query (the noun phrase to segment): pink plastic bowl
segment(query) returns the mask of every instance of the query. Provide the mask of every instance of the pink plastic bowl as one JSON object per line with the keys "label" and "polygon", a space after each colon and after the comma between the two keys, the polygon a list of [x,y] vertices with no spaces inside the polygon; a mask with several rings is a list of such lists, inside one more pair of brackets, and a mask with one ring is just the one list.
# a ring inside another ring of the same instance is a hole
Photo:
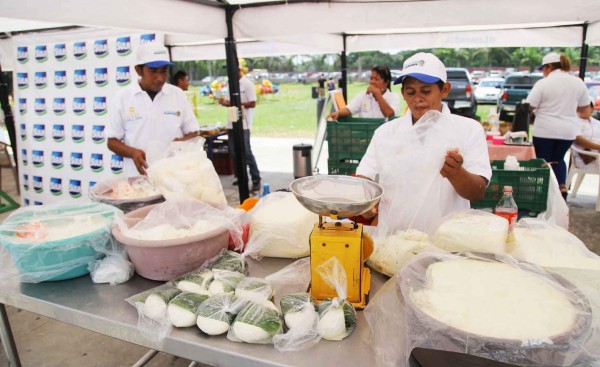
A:
{"label": "pink plastic bowl", "polygon": [[492,142],[493,140],[493,144],[498,145],[503,145],[505,140],[504,137],[493,137]]}
{"label": "pink plastic bowl", "polygon": [[[186,238],[159,241],[141,240],[124,236],[118,226],[113,225],[112,233],[118,242],[124,245],[137,273],[143,277],[153,280],[162,281],[168,281],[198,268],[207,260],[219,254],[221,250],[227,249],[229,234],[227,229],[220,227],[206,233]],[[148,206],[132,211],[124,216],[125,223],[130,227],[145,217],[158,204]]]}

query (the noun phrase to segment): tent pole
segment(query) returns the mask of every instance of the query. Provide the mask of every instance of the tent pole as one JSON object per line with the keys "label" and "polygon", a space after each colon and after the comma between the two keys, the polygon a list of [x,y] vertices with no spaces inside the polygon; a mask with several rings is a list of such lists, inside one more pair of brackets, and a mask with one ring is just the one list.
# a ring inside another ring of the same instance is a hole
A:
{"label": "tent pole", "polygon": [[236,159],[234,163],[238,174],[238,186],[239,190],[240,204],[249,197],[248,176],[246,167],[247,163],[245,153],[244,135],[243,126],[243,119],[241,111],[241,102],[239,82],[239,70],[237,54],[237,49],[233,31],[233,16],[238,7],[233,6],[227,6],[225,10],[227,30],[227,38],[225,38],[226,58],[229,91],[231,106],[235,106],[238,110],[238,118],[237,122],[233,123],[233,130],[235,157]]}
{"label": "tent pole", "polygon": [[344,33],[342,34],[343,40],[343,49],[341,55],[341,78],[339,84],[339,86],[342,90],[343,96],[345,101],[348,101],[347,96],[347,68],[346,45],[346,39],[347,35]]}
{"label": "tent pole", "polygon": [[[9,137],[10,143],[15,161],[17,160],[17,145],[15,123],[13,115],[12,110],[9,104],[9,97],[8,84],[4,82],[2,75],[2,69],[0,64],[0,106],[5,116],[5,124]],[[17,174],[18,172],[18,165],[16,165]],[[17,181],[17,188],[19,184]]]}
{"label": "tent pole", "polygon": [[589,47],[587,43],[586,43],[588,23],[586,21],[582,26],[582,42],[580,58],[579,73],[579,77],[584,81],[587,64],[588,53]]}

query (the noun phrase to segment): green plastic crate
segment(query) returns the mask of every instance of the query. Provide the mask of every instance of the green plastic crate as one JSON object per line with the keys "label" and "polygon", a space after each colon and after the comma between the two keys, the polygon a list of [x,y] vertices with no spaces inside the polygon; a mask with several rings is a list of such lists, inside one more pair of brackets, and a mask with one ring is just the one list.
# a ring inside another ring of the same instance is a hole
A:
{"label": "green plastic crate", "polygon": [[346,171],[354,173],[359,162],[364,155],[373,135],[375,130],[384,123],[387,119],[379,118],[341,118],[337,121],[331,121],[327,122],[327,137],[329,156],[328,167],[329,174],[343,174],[336,171]]}
{"label": "green plastic crate", "polygon": [[526,161],[519,161],[520,167],[520,171],[512,170],[504,170],[504,160],[496,160],[492,162],[492,175],[490,183],[486,189],[484,199],[477,202],[471,202],[471,208],[495,208],[502,195],[502,190],[504,186],[512,186],[514,198],[519,210],[527,210],[535,212],[542,212],[546,210],[547,206],[548,190],[550,178],[550,168],[544,159],[534,159]]}

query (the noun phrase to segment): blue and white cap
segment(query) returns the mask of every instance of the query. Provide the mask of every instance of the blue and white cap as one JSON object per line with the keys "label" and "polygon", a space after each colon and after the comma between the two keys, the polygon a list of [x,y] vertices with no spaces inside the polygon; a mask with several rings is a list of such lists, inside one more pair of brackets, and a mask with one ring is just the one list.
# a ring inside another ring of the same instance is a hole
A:
{"label": "blue and white cap", "polygon": [[173,65],[169,58],[169,54],[167,48],[161,44],[157,42],[148,42],[139,46],[137,53],[137,61],[136,65],[145,65],[152,68],[160,68],[160,67]]}
{"label": "blue and white cap", "polygon": [[434,54],[420,52],[410,57],[404,62],[402,70],[399,77],[395,79],[394,84],[400,84],[406,76],[412,77],[426,83],[432,84],[441,81],[445,83],[447,80],[447,75],[445,65]]}

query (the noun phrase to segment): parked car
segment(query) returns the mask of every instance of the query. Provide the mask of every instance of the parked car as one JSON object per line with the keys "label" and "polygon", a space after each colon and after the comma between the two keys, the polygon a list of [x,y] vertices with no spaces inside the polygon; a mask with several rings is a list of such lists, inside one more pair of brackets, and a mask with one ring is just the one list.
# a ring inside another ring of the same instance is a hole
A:
{"label": "parked car", "polygon": [[512,122],[514,115],[517,103],[527,98],[530,91],[533,87],[535,83],[543,78],[542,73],[523,74],[525,73],[516,73],[508,76],[505,81],[497,107],[500,121],[505,121]]}
{"label": "parked car", "polygon": [[498,100],[501,95],[501,91],[505,81],[503,78],[483,78],[475,88],[475,98],[478,104],[483,104],[487,103],[492,104],[497,104]]}
{"label": "parked car", "polygon": [[451,89],[448,96],[443,100],[453,113],[473,118],[476,114],[477,108],[477,102],[473,94],[473,87],[468,70],[463,68],[446,68],[448,81],[451,85]]}
{"label": "parked car", "polygon": [[488,73],[488,77],[493,78],[503,78],[504,76],[502,71],[500,70],[490,70]]}
{"label": "parked car", "polygon": [[585,82],[587,88],[591,99],[594,101],[594,109],[593,116],[598,119],[600,119],[600,81],[587,81],[589,82]]}
{"label": "parked car", "polygon": [[485,78],[485,73],[484,71],[476,70],[472,72],[471,71],[470,77],[471,75],[471,79],[474,84],[478,84],[479,83],[481,79]]}

